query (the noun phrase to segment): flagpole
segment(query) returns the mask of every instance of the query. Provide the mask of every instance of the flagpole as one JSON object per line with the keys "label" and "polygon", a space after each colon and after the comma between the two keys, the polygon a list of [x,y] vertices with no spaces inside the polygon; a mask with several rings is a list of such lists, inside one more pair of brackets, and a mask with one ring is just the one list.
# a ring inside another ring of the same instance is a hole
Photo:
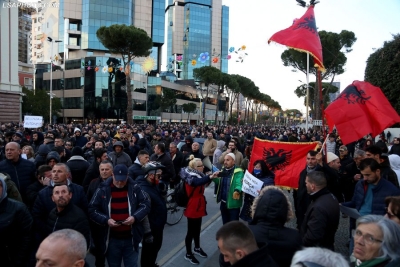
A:
{"label": "flagpole", "polygon": [[309,54],[307,51],[307,64],[306,81],[306,132],[308,132],[308,126],[309,108]]}

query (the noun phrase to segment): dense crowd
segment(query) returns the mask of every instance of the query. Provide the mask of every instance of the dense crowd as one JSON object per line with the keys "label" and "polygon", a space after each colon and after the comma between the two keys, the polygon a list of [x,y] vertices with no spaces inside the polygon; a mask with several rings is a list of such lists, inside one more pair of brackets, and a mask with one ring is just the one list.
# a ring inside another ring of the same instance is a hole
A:
{"label": "dense crowd", "polygon": [[[189,199],[184,214],[187,218],[186,250],[185,259],[192,264],[199,264],[198,256],[204,258],[208,256],[201,247],[200,236],[202,219],[207,213],[207,201],[204,195],[205,187],[214,182],[214,197],[219,204],[223,225],[216,236],[220,253],[220,266],[309,266],[306,262],[312,262],[318,266],[349,266],[350,258],[352,266],[400,266],[400,253],[396,247],[400,242],[400,139],[395,137],[388,147],[387,134],[382,134],[377,143],[369,136],[344,146],[336,132],[329,133],[324,147],[324,131],[294,127],[254,125],[224,126],[175,124],[161,124],[157,125],[100,123],[47,125],[36,129],[28,129],[17,123],[0,124],[0,256],[5,266],[47,266],[62,261],[68,266],[84,266],[87,249],[95,256],[97,266],[120,267],[123,261],[125,266],[138,266],[139,250],[141,267],[156,267],[157,254],[163,244],[163,232],[167,216],[165,197],[168,189],[183,181]],[[319,142],[318,150],[307,152],[304,169],[300,174],[298,188],[293,190],[294,210],[285,192],[275,185],[275,175],[263,160],[257,160],[248,168],[254,138],[286,142]],[[349,241],[350,253],[348,261],[335,252],[335,236],[341,216],[348,218],[341,206],[355,209],[359,216],[350,218]],[[246,169],[252,169],[251,174],[263,182],[263,187],[257,198],[242,192],[242,180]],[[285,228],[285,223],[296,215],[297,229]],[[213,172],[203,163],[206,157],[219,170]],[[55,241],[60,242],[58,246],[50,245]]]}

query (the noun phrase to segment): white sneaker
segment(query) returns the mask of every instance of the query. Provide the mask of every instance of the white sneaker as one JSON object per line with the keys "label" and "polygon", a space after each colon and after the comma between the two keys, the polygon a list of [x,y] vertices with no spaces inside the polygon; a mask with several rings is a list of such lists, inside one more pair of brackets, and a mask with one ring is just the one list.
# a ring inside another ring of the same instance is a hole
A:
{"label": "white sneaker", "polygon": [[142,242],[139,243],[139,248],[142,248]]}

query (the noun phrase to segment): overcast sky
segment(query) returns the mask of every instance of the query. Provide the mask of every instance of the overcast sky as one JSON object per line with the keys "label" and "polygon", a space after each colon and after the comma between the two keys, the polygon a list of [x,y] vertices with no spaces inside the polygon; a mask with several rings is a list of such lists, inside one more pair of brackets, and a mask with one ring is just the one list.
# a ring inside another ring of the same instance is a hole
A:
{"label": "overcast sky", "polygon": [[[286,47],[273,43],[267,44],[268,39],[276,32],[289,27],[295,18],[299,18],[305,13],[306,9],[298,6],[296,0],[223,0],[223,4],[230,7],[230,30],[229,43],[236,48],[245,44],[248,55],[241,64],[232,59],[229,62],[229,73],[241,75],[252,79],[262,92],[268,94],[281,105],[283,109],[296,108],[305,113],[304,98],[298,98],[293,91],[301,84],[299,80],[306,81],[305,75],[300,72],[292,72],[292,67],[284,67],[280,57]],[[345,73],[336,77],[335,81],[340,81],[342,90],[354,80],[363,80],[367,60],[373,49],[382,47],[384,42],[392,40],[392,34],[400,33],[400,0],[387,0],[383,1],[373,0],[321,0],[314,10],[318,29],[338,33],[345,29],[355,33],[357,40],[353,47],[353,51],[347,55],[348,60],[345,66]],[[315,76],[310,76],[310,82],[315,81]]]}

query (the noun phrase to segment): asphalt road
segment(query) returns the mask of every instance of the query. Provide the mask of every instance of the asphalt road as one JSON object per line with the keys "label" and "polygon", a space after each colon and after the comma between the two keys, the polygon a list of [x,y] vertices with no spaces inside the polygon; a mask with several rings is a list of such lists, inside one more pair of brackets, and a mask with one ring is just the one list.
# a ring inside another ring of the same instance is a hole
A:
{"label": "asphalt road", "polygon": [[[218,229],[222,226],[222,222],[219,211],[219,204],[217,204],[213,195],[213,183],[205,190],[205,194],[207,201],[207,209],[208,215],[203,217],[200,244],[204,251],[208,254],[208,258],[203,258],[196,256],[200,263],[199,267],[214,267],[218,266],[218,256],[219,254],[215,235]],[[192,266],[192,264],[185,260],[184,257],[186,252],[184,242],[186,234],[187,224],[186,217],[183,217],[179,223],[173,226],[165,225],[163,244],[158,256],[157,263],[163,267],[177,267]],[[335,250],[343,255],[347,258],[349,253],[346,245],[348,240],[348,218],[341,218],[339,228],[336,234]],[[92,255],[88,255],[87,259],[90,266],[94,266],[94,259]],[[295,218],[286,224],[287,227],[295,228]],[[289,196],[292,202],[292,194],[285,191]]]}

